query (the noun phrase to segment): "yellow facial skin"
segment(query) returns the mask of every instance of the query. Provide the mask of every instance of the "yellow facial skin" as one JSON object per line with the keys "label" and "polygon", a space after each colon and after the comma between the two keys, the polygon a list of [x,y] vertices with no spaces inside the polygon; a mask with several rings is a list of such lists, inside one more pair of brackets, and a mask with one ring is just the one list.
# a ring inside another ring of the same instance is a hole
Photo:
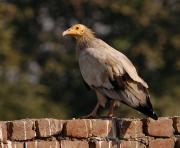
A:
{"label": "yellow facial skin", "polygon": [[76,38],[83,36],[85,30],[85,26],[81,24],[77,24],[71,27],[65,31],[64,31],[62,35],[65,36],[70,35],[68,36],[72,36]]}

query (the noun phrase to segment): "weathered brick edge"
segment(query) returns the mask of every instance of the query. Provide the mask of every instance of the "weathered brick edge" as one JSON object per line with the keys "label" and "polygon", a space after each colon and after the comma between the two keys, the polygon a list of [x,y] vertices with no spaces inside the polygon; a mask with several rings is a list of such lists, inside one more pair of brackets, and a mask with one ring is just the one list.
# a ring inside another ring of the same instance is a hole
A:
{"label": "weathered brick edge", "polygon": [[149,118],[145,119],[130,119],[126,118],[118,119],[120,118],[104,119],[83,119],[61,120],[47,118],[39,119],[26,119],[11,121],[0,121],[0,148],[175,148],[180,148],[180,117],[162,117],[155,121]]}

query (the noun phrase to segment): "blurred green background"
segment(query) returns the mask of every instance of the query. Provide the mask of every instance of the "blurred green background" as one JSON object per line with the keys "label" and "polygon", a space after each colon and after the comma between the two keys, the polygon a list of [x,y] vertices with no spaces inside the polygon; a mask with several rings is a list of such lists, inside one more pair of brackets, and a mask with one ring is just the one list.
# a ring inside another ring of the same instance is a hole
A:
{"label": "blurred green background", "polygon": [[[32,118],[49,117],[65,119],[85,115],[91,111],[96,102],[96,97],[93,91],[88,91],[82,81],[75,55],[75,41],[70,38],[63,38],[61,34],[67,28],[76,23],[82,23],[90,27],[95,31],[97,36],[128,56],[132,61],[136,67],[140,75],[149,84],[152,103],[156,111],[159,116],[167,116],[180,115],[180,6],[177,0],[95,0],[36,0],[1,0],[0,3],[0,120],[10,120],[22,118]],[[143,116],[125,105],[121,105],[116,111],[116,115],[120,117],[128,117]],[[103,115],[107,110],[108,105],[105,109],[99,110]]]}

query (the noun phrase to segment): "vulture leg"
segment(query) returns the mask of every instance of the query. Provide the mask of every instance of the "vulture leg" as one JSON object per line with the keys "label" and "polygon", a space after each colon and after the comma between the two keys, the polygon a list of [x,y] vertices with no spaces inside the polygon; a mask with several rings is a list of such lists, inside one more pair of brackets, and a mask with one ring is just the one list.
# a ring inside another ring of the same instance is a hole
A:
{"label": "vulture leg", "polygon": [[91,113],[85,116],[81,117],[82,118],[92,118],[97,116],[97,114],[96,114],[100,105],[98,101],[96,105],[94,108]]}
{"label": "vulture leg", "polygon": [[87,115],[82,117],[83,118],[90,118],[97,117],[97,112],[100,106],[106,107],[105,106],[106,100],[107,100],[105,96],[100,93],[96,90],[96,92],[95,90],[98,100],[98,101],[96,105],[91,113]]}
{"label": "vulture leg", "polygon": [[113,112],[115,105],[116,100],[115,102],[115,100],[111,100],[111,102],[109,110],[106,116],[109,117],[113,117]]}

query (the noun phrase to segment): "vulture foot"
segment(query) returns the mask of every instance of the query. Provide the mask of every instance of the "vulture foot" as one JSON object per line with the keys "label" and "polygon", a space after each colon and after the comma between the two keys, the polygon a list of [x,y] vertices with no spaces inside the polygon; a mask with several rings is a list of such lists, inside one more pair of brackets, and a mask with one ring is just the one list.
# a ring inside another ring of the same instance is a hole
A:
{"label": "vulture foot", "polygon": [[85,118],[83,119],[92,118],[97,118],[97,112],[100,104],[99,103],[98,101],[92,112],[89,114],[85,116],[82,116],[81,119],[82,119]]}
{"label": "vulture foot", "polygon": [[81,119],[88,119],[93,118],[97,118],[97,115],[91,112],[90,114],[86,115],[81,117]]}
{"label": "vulture foot", "polygon": [[113,117],[113,113],[115,104],[115,100],[112,100],[110,106],[108,113],[105,115],[105,117],[110,118],[111,118]]}

